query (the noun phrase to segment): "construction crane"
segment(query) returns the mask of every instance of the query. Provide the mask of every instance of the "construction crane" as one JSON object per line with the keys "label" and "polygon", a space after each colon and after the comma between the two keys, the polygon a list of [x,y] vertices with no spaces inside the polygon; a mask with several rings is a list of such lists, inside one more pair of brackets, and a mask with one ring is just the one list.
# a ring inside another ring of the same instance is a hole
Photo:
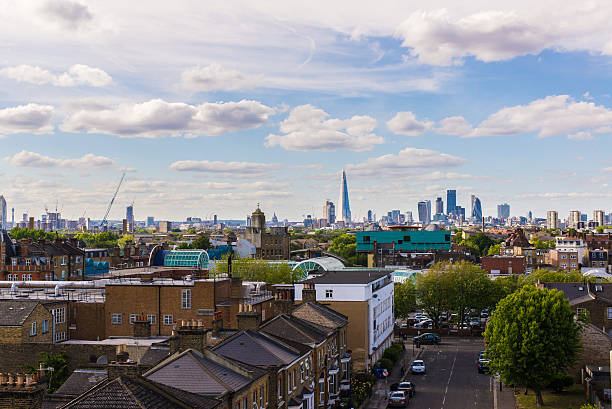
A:
{"label": "construction crane", "polygon": [[127,173],[123,173],[114,193],[108,206],[104,217],[102,221],[100,226],[105,226],[107,223],[107,219],[117,195],[121,185],[123,181],[126,174]]}

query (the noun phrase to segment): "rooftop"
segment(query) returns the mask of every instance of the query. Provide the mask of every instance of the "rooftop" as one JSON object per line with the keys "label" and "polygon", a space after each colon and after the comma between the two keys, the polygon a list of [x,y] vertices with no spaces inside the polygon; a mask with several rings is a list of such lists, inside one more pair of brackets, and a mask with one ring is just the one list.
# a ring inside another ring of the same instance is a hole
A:
{"label": "rooftop", "polygon": [[339,270],[341,271],[328,271],[322,275],[302,281],[305,283],[324,284],[367,284],[390,275],[393,274],[389,271],[365,270],[353,270],[345,271]]}

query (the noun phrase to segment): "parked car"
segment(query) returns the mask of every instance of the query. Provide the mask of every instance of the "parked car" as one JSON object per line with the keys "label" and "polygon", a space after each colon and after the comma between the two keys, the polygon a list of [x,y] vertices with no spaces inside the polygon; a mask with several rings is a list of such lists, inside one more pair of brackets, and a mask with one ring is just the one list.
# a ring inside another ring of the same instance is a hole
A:
{"label": "parked car", "polygon": [[391,407],[406,407],[408,403],[409,397],[407,397],[404,391],[393,391],[389,396],[388,402],[388,406]]}
{"label": "parked car", "polygon": [[478,360],[477,366],[478,370],[478,373],[487,373],[490,371],[489,366],[489,360],[485,360]]}
{"label": "parked car", "polygon": [[417,328],[432,328],[433,324],[433,321],[430,319],[426,319],[428,320],[421,321],[415,324],[414,327]]}
{"label": "parked car", "polygon": [[440,337],[438,334],[430,333],[426,333],[413,337],[413,343],[416,344],[423,344],[423,345],[427,344],[431,345],[440,343]]}
{"label": "parked car", "polygon": [[480,319],[476,318],[472,318],[470,321],[470,326],[473,327],[480,326],[481,322],[480,323]]}
{"label": "parked car", "polygon": [[416,392],[414,383],[409,381],[403,381],[398,384],[397,389],[397,390],[404,391],[411,398],[413,397]]}
{"label": "parked car", "polygon": [[425,364],[423,360],[414,360],[412,363],[411,368],[411,372],[414,374],[421,373],[419,374],[424,374],[426,373]]}

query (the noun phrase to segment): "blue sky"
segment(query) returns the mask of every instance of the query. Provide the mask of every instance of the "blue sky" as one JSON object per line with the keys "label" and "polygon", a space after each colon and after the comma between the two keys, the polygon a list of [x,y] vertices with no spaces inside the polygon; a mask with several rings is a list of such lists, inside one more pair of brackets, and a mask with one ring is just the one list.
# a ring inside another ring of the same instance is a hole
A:
{"label": "blue sky", "polygon": [[0,132],[2,193],[19,216],[26,212],[38,216],[58,201],[66,218],[101,218],[122,171],[128,173],[110,218],[122,218],[125,206],[134,200],[136,218],[180,219],[194,217],[244,218],[260,202],[263,210],[294,221],[309,213],[321,218],[325,199],[338,200],[341,169],[347,170],[353,215],[360,218],[370,209],[379,215],[395,209],[416,211],[416,201],[444,196],[445,189],[457,188],[459,204],[468,207],[470,194],[480,196],[485,215],[495,215],[497,203],[510,202],[512,216],[558,210],[562,218],[572,209],[611,211],[609,186],[612,121],[611,60],[612,48],[612,5],[600,0],[584,3],[543,1],[538,3],[475,1],[466,4],[437,0],[420,9],[408,2],[384,1],[358,6],[351,2],[227,2],[222,4],[147,2],[147,7],[119,1],[0,1],[0,65]]}

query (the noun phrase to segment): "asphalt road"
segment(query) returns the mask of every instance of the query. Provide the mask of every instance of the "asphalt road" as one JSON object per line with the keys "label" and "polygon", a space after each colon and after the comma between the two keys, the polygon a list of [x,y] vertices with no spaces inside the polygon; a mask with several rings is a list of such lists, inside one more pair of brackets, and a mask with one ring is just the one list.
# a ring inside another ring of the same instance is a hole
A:
{"label": "asphalt road", "polygon": [[[476,338],[460,338],[444,337],[440,346],[422,346],[423,351],[420,358],[424,360],[427,372],[423,375],[415,375],[408,373],[404,378],[415,382],[417,394],[410,400],[408,408],[433,409],[493,409],[493,394],[490,389],[491,376],[478,373],[476,364],[479,351],[484,349],[482,339]],[[367,406],[372,409],[381,409],[386,407],[383,391],[379,391],[376,398],[371,400],[371,404]],[[411,364],[407,361],[406,368]],[[410,352],[406,355],[410,357]]]}

